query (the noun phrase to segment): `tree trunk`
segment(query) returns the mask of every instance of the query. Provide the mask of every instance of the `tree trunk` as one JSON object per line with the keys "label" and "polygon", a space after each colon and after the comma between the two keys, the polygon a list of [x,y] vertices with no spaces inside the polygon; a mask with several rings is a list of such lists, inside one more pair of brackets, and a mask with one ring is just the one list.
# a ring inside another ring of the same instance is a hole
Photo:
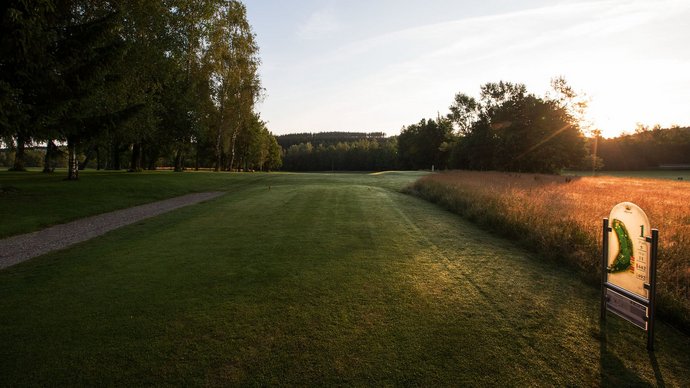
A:
{"label": "tree trunk", "polygon": [[148,170],[155,170],[156,168],[156,164],[158,157],[158,151],[151,149],[147,152],[147,156],[146,165]]}
{"label": "tree trunk", "polygon": [[176,150],[175,160],[175,164],[174,171],[177,172],[182,172],[183,170],[183,154],[181,149]]}
{"label": "tree trunk", "polygon": [[66,180],[78,180],[79,175],[78,162],[76,151],[76,139],[72,138],[68,138],[68,174]]}
{"label": "tree trunk", "polygon": [[43,173],[50,173],[54,172],[54,160],[56,152],[56,147],[53,140],[48,140],[46,147],[46,151],[44,159],[44,164]]}
{"label": "tree trunk", "polygon": [[85,159],[81,162],[79,163],[78,168],[81,171],[85,169],[92,158],[94,153],[93,149],[90,149],[86,154]]}
{"label": "tree trunk", "polygon": [[117,141],[113,140],[111,143],[110,160],[111,158],[110,164],[107,169],[114,170],[120,170],[121,168],[120,157],[120,151],[119,144]]}
{"label": "tree trunk", "polygon": [[138,172],[142,170],[141,166],[142,158],[142,150],[141,143],[134,143],[132,149],[132,154],[131,156],[129,172]]}
{"label": "tree trunk", "polygon": [[222,136],[222,132],[224,125],[224,120],[225,116],[224,109],[224,99],[220,98],[220,108],[219,110],[220,114],[220,118],[216,134],[216,145],[215,143],[216,162],[214,167],[214,171],[219,172],[222,167],[222,150],[221,146]]}
{"label": "tree trunk", "polygon": [[196,145],[195,164],[195,171],[199,171],[200,163],[200,144],[198,140],[197,141]]}
{"label": "tree trunk", "polygon": [[222,151],[221,147],[222,135],[222,120],[221,118],[221,122],[217,129],[216,138],[215,150],[216,162],[214,167],[214,171],[218,172],[221,168],[222,159]]}
{"label": "tree trunk", "polygon": [[25,136],[18,134],[16,141],[17,146],[16,147],[15,157],[13,165],[10,171],[26,171],[25,164],[25,145],[27,140]]}
{"label": "tree trunk", "polygon": [[229,170],[232,171],[235,157],[235,146],[236,140],[239,130],[236,128],[232,135],[231,142],[231,153],[230,157]]}
{"label": "tree trunk", "polygon": [[95,148],[96,156],[96,160],[97,170],[101,170],[102,166],[102,160],[100,150],[100,146],[98,145],[97,144]]}

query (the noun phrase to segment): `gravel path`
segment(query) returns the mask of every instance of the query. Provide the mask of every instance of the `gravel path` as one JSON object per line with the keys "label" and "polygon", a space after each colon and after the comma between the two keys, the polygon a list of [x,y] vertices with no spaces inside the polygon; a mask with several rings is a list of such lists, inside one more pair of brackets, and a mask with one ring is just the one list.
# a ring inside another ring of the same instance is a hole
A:
{"label": "gravel path", "polygon": [[206,192],[204,193],[195,193],[147,204],[94,216],[55,226],[36,232],[15,236],[0,240],[0,269],[5,268],[51,251],[62,249],[71,245],[102,235],[109,231],[182,207],[194,204],[221,196],[224,192]]}

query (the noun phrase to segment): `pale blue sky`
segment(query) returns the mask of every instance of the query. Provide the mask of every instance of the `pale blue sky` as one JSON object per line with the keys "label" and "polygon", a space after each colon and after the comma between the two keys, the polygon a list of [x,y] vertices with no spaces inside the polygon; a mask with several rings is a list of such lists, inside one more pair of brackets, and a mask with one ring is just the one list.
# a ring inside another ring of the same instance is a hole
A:
{"label": "pale blue sky", "polygon": [[245,0],[249,19],[257,36],[262,60],[261,73],[267,97],[258,107],[270,130],[276,134],[327,131],[382,131],[394,136],[404,126],[447,112],[456,91],[477,95],[481,84],[500,80],[525,83],[531,92],[544,95],[553,76],[563,75],[576,90],[584,92],[591,98],[589,119],[609,137],[621,131],[632,132],[637,122],[649,125],[690,124],[690,0],[547,1],[543,0],[510,1],[506,0],[396,0],[332,0],[314,1]]}

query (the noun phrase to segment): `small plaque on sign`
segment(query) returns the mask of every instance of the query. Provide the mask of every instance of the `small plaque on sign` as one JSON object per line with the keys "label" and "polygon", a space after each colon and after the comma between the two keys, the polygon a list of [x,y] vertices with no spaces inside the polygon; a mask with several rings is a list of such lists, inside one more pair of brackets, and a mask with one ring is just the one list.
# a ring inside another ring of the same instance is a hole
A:
{"label": "small plaque on sign", "polygon": [[642,329],[647,331],[647,307],[639,303],[634,301],[627,297],[609,289],[606,289],[606,309],[627,320]]}

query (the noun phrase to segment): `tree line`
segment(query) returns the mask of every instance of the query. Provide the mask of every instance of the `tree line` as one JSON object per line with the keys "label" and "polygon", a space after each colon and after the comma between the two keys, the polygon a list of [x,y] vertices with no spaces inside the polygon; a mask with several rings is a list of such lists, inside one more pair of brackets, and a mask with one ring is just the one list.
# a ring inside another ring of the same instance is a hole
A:
{"label": "tree line", "polygon": [[293,144],[284,150],[284,169],[290,171],[378,171],[399,169],[397,139],[396,137],[386,138],[370,138],[364,137],[357,140],[345,140],[332,144],[322,142],[314,144],[310,142]]}
{"label": "tree line", "polygon": [[564,79],[558,78],[552,80],[552,92],[544,98],[528,92],[524,84],[502,82],[488,83],[480,87],[480,98],[476,99],[464,93],[457,93],[447,113],[403,127],[399,136],[387,138],[378,133],[359,133],[360,139],[352,139],[357,133],[344,133],[340,137],[334,133],[313,134],[309,133],[279,136],[278,140],[283,148],[285,169],[299,171],[410,169],[466,169],[553,173],[568,167],[576,167],[589,160],[587,144],[580,126],[586,105],[586,100],[574,92]]}
{"label": "tree line", "polygon": [[658,125],[651,128],[638,124],[634,134],[625,134],[612,139],[596,138],[597,143],[592,142],[592,147],[596,144],[596,153],[598,162],[597,169],[612,170],[641,170],[663,168],[681,168],[686,169],[690,168],[690,127],[683,127],[675,126],[665,129]]}
{"label": "tree line", "polygon": [[590,127],[585,120],[588,98],[575,92],[562,76],[551,80],[552,90],[542,97],[528,92],[524,84],[504,82],[488,83],[481,86],[478,100],[462,92],[457,93],[446,115],[438,115],[436,119],[423,119],[417,123],[404,127],[398,137],[398,166],[405,169],[462,169],[549,173],[557,173],[564,169],[591,170],[639,170],[663,168],[690,168],[690,128],[675,126],[664,129],[657,125],[651,128],[639,124],[634,134],[624,134],[611,140],[602,138],[599,131]]}
{"label": "tree line", "polygon": [[364,139],[384,139],[387,135],[383,132],[319,132],[315,133],[305,132],[303,133],[297,133],[281,135],[276,137],[278,144],[284,149],[288,149],[290,146],[294,145],[310,143],[315,146],[322,145],[328,146],[340,143],[349,143]]}
{"label": "tree line", "polygon": [[237,0],[177,0],[155,1],[116,0],[94,2],[85,0],[7,0],[0,7],[0,139],[14,151],[13,170],[24,170],[26,146],[45,143],[45,170],[50,171],[58,152],[65,151],[68,162],[68,179],[77,179],[79,169],[92,161],[99,168],[119,169],[127,166],[131,172],[154,167],[162,157],[171,160],[177,172],[187,166],[212,167],[216,170],[275,169],[281,165],[281,149],[254,108],[263,91],[258,73],[260,62],[255,36],[247,19],[245,6]]}

